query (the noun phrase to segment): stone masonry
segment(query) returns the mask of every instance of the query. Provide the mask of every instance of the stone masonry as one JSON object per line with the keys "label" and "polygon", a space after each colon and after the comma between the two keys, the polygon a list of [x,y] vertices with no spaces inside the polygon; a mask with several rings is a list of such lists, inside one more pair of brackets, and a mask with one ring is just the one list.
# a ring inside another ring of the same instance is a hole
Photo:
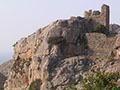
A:
{"label": "stone masonry", "polygon": [[93,26],[99,23],[105,25],[103,26],[107,26],[106,27],[109,31],[109,19],[110,15],[109,12],[110,14],[109,6],[104,4],[103,4],[101,8],[101,12],[99,11],[91,11],[93,10],[85,11],[84,13],[84,17],[87,19],[92,20],[92,22]]}

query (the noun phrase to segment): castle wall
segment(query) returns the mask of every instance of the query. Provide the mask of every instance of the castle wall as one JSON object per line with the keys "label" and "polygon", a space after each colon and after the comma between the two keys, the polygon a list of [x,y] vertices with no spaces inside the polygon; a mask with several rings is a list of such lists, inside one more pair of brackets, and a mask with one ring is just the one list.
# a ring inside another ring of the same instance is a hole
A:
{"label": "castle wall", "polygon": [[109,10],[109,6],[108,6],[104,4],[103,6],[102,4],[101,11],[102,12],[97,11],[93,11],[92,13],[92,10],[86,11],[84,13],[84,17],[88,19],[92,19],[92,24],[95,25],[99,23],[105,25],[103,26],[107,26],[106,27],[109,31],[109,20],[110,14],[109,16],[110,11]]}

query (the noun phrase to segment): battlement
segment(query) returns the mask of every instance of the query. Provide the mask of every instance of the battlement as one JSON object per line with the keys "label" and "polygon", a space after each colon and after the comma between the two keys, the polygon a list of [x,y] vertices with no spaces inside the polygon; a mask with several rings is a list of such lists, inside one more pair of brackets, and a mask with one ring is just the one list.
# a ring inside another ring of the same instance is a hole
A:
{"label": "battlement", "polygon": [[102,25],[106,26],[106,27],[109,31],[109,19],[110,15],[109,12],[110,14],[109,7],[110,6],[103,4],[101,8],[101,12],[99,11],[95,11],[97,10],[93,11],[92,10],[86,11],[84,13],[84,17],[87,19],[91,19],[94,26],[95,25],[99,23],[100,24],[104,24]]}

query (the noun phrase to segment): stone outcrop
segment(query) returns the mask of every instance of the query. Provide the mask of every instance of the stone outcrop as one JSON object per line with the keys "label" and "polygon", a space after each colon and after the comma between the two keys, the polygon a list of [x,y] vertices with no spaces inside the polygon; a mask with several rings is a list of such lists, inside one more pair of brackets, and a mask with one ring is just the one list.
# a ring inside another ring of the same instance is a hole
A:
{"label": "stone outcrop", "polygon": [[110,13],[109,6],[108,6],[104,4],[103,6],[102,4],[101,11],[102,12],[98,11],[93,11],[92,13],[92,10],[86,11],[84,13],[84,17],[90,20],[91,24],[92,22],[94,26],[95,25],[99,23],[105,25],[103,26],[107,26],[106,27],[109,31],[109,21]]}
{"label": "stone outcrop", "polygon": [[[66,90],[66,88],[72,85],[74,85],[79,88],[81,89],[81,80],[85,77],[86,77],[90,67],[92,64],[94,68],[98,61],[100,66],[96,68],[97,69],[106,69],[102,67],[101,68],[102,64],[107,62],[103,60],[106,60],[110,54],[110,52],[114,50],[113,48],[115,45],[116,41],[118,37],[117,36],[113,37],[107,37],[106,35],[98,33],[91,33],[92,25],[90,21],[84,18],[80,17],[71,17],[70,19],[66,20],[58,20],[45,27],[38,30],[36,32],[29,36],[21,39],[17,42],[15,43],[14,47],[14,51],[13,64],[5,84],[4,83],[5,90],[29,90],[31,83],[37,79],[41,79],[40,80],[42,84],[37,87],[40,87],[40,90]],[[93,16],[105,14],[98,11],[93,12]],[[107,10],[107,6],[103,5],[102,10]],[[103,66],[107,68],[107,64],[104,64]],[[106,20],[106,15],[105,18]]]}
{"label": "stone outcrop", "polygon": [[10,60],[0,65],[0,71],[3,75],[7,77],[8,76],[8,72],[12,66],[13,64],[13,60]]}
{"label": "stone outcrop", "polygon": [[[52,72],[52,70],[51,65],[55,64],[56,67],[58,67],[59,63],[63,63],[60,61],[64,61],[65,57],[69,57],[77,55],[82,55],[83,53],[83,49],[82,44],[84,44],[80,42],[80,40],[84,33],[88,32],[88,25],[89,25],[87,20],[83,18],[79,17],[72,17],[71,19],[67,20],[60,20],[56,21],[42,29],[39,29],[38,31],[31,35],[26,38],[23,38],[17,42],[14,46],[15,46],[14,51],[14,63],[12,67],[5,85],[6,90],[10,88],[12,88],[12,90],[16,90],[14,89],[19,88],[27,89],[31,82],[38,78],[40,78],[41,79],[43,84],[41,85],[45,85],[44,84],[48,78],[51,78],[51,73],[54,74],[57,72]],[[55,38],[59,37],[63,37],[65,40],[65,42],[56,44],[52,44],[48,43],[48,41],[51,37]],[[59,70],[61,66],[57,69]],[[55,88],[55,85],[52,87]],[[47,89],[50,90],[50,87]],[[60,71],[58,73],[62,71],[60,69]],[[69,83],[69,82],[70,81],[66,82]],[[58,59],[61,58],[63,59]],[[52,82],[51,80],[50,82]],[[43,90],[42,88],[41,90]],[[58,62],[58,65],[57,64]],[[73,67],[74,69],[74,66]]]}
{"label": "stone outcrop", "polygon": [[0,90],[4,90],[4,84],[6,79],[7,79],[1,72],[0,75]]}
{"label": "stone outcrop", "polygon": [[[86,73],[89,69],[89,64],[93,62],[92,61],[88,59],[83,56],[76,56],[74,57],[69,57],[64,59],[57,57],[53,57],[55,58],[47,57],[44,61],[40,62],[44,64],[40,64],[37,68],[35,65],[34,67],[35,68],[31,67],[32,70],[30,71],[34,73],[32,73],[32,78],[34,79],[36,78],[40,78],[40,76],[43,84],[41,85],[41,89],[39,90],[64,90],[71,85],[75,84],[77,88],[78,87],[82,86],[81,85],[81,80],[83,79],[84,73],[85,71]],[[41,66],[41,70],[40,69],[39,72],[42,71],[40,72],[42,73],[38,73],[36,72],[39,66],[40,68]],[[39,62],[33,61],[33,63],[35,62],[37,63]],[[36,64],[34,64],[32,64],[34,65]],[[43,63],[44,62],[46,63]]]}
{"label": "stone outcrop", "polygon": [[120,32],[119,35],[118,33],[116,37],[117,37],[115,44],[114,42],[114,44],[113,51],[112,49],[111,56],[115,58],[113,59],[120,59]]}
{"label": "stone outcrop", "polygon": [[110,34],[114,36],[118,34],[120,31],[120,26],[116,24],[111,24],[109,28],[110,28],[109,31],[110,29]]}
{"label": "stone outcrop", "polygon": [[[89,64],[94,63],[91,59],[90,57],[93,56],[97,58],[99,57],[103,58],[107,58],[112,47],[115,40],[115,38],[111,38],[113,39],[107,37],[103,34],[93,33],[87,33],[88,27],[88,21],[85,19],[78,17],[70,18],[72,19],[66,20],[59,20],[49,25],[42,29],[39,29],[38,31],[31,35],[26,38],[23,38],[17,42],[14,46],[15,46],[14,63],[12,67],[5,85],[6,90],[12,88],[12,90],[16,90],[16,88],[28,89],[30,84],[35,80],[39,78],[42,81],[41,90],[63,90],[70,85],[75,84],[78,86],[84,76],[84,72],[88,72],[89,68]],[[52,37],[56,38],[58,37],[62,37],[66,40],[63,42],[61,42],[57,44],[50,43],[50,41],[48,44],[48,40]],[[81,55],[85,55],[82,58]],[[86,56],[90,58],[88,60]]]}
{"label": "stone outcrop", "polygon": [[7,79],[8,73],[11,67],[12,67],[13,61],[11,60],[9,61],[8,61],[4,63],[1,65],[0,66],[0,90],[3,90],[5,81]]}

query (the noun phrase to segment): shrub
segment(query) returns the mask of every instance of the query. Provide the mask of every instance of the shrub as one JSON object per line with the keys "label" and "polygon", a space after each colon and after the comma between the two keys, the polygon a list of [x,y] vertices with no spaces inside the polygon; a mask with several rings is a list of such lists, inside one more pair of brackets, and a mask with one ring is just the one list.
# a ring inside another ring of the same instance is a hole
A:
{"label": "shrub", "polygon": [[48,40],[48,44],[60,44],[65,42],[65,38],[61,36],[59,37],[50,37]]}
{"label": "shrub", "polygon": [[84,49],[88,49],[89,47],[90,46],[86,45],[85,44]]}
{"label": "shrub", "polygon": [[41,63],[42,60],[39,58],[38,57],[37,62]]}
{"label": "shrub", "polygon": [[114,57],[113,56],[109,56],[108,59],[108,61],[110,61],[114,60]]}
{"label": "shrub", "polygon": [[120,90],[120,86],[119,88],[114,82],[120,78],[120,74],[118,73],[108,73],[97,71],[91,70],[91,73],[89,77],[84,79],[82,85],[83,83],[83,88],[86,90]]}
{"label": "shrub", "polygon": [[37,79],[31,83],[29,87],[29,90],[40,90],[40,87],[42,83],[40,79]]}
{"label": "shrub", "polygon": [[102,34],[108,35],[109,31],[110,30],[107,30],[105,26],[101,24],[97,24],[97,25],[93,27],[93,32],[104,33]]}
{"label": "shrub", "polygon": [[66,89],[69,90],[79,90],[74,86],[73,85],[68,88]]}
{"label": "shrub", "polygon": [[82,34],[80,38],[80,43],[88,44],[87,43],[87,39],[85,38],[85,34]]}

